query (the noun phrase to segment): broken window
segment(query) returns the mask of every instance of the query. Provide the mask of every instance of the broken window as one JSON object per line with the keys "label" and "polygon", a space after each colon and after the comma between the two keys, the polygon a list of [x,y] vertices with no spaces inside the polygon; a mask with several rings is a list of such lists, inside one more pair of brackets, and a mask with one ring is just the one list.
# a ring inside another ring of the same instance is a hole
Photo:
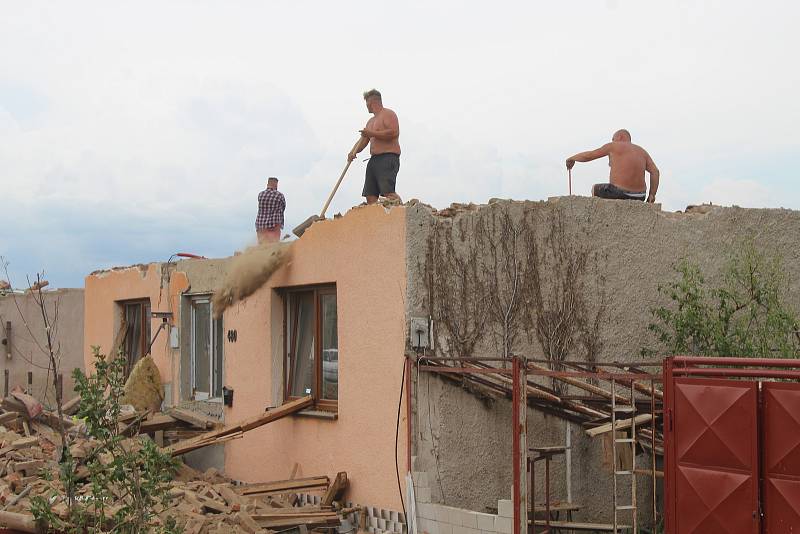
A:
{"label": "broken window", "polygon": [[337,300],[335,286],[323,286],[307,289],[294,289],[286,292],[286,385],[287,399],[311,395],[322,405],[335,405],[338,398],[338,337]]}
{"label": "broken window", "polygon": [[121,302],[122,310],[122,323],[121,330],[124,330],[124,340],[122,345],[126,362],[126,376],[138,360],[149,353],[151,330],[151,309],[149,300]]}
{"label": "broken window", "polygon": [[223,372],[223,333],[222,318],[214,319],[212,311],[210,296],[196,296],[191,298],[190,305],[191,315],[190,348],[191,386],[194,400],[202,400],[212,398],[221,398],[222,394]]}

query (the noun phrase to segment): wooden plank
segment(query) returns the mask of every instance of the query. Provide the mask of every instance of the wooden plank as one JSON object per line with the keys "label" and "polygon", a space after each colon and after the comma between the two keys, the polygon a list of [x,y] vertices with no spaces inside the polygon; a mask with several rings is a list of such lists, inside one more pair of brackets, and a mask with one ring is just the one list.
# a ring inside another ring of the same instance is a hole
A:
{"label": "wooden plank", "polygon": [[10,411],[2,414],[0,414],[0,424],[4,424],[13,421],[19,417],[20,415],[19,413],[14,411]]}
{"label": "wooden plank", "polygon": [[185,409],[179,408],[171,408],[166,412],[171,416],[176,419],[184,422],[201,429],[211,429],[219,426],[219,422],[212,419],[202,414]]}
{"label": "wooden plank", "polygon": [[4,511],[0,511],[0,525],[17,530],[18,531],[29,533],[38,533],[36,522],[33,515]]}
{"label": "wooden plank", "polygon": [[220,439],[229,435],[248,431],[262,426],[311,406],[314,402],[311,396],[301,398],[291,401],[279,407],[269,409],[263,413],[246,419],[234,425],[205,433],[195,438],[174,444],[163,450],[173,456],[181,455],[196,449],[217,443]]}
{"label": "wooden plank", "polygon": [[170,415],[162,414],[156,414],[149,419],[142,421],[139,426],[139,434],[148,433],[171,428],[178,425],[178,421]]}
{"label": "wooden plank", "polygon": [[[634,420],[637,426],[648,422],[653,419],[653,414],[641,414],[631,419],[617,420],[615,428],[617,430],[623,430],[631,427]],[[607,423],[596,427],[585,430],[586,434],[592,437],[595,437],[602,434],[607,433],[612,431],[612,423]]]}
{"label": "wooden plank", "polygon": [[80,400],[82,399],[78,396],[68,401],[62,405],[62,414],[69,416],[74,415],[78,410],[80,406]]}
{"label": "wooden plank", "polygon": [[305,491],[327,491],[331,480],[326,476],[319,477],[309,477],[305,478],[253,484],[235,487],[234,490],[243,495],[271,495],[287,493],[295,493]]}
{"label": "wooden plank", "polygon": [[[637,475],[651,477],[653,476],[653,471],[648,470],[644,469],[635,469],[634,472]],[[664,478],[664,473],[665,472],[656,470],[655,473],[656,478]]]}
{"label": "wooden plank", "polygon": [[338,472],[333,482],[324,495],[321,501],[321,506],[327,507],[331,506],[335,498],[345,490],[348,484],[348,480],[346,472]]}
{"label": "wooden plank", "polygon": [[[551,528],[562,530],[594,531],[605,532],[614,532],[615,530],[612,524],[591,523],[564,521],[550,521],[549,524]],[[535,520],[535,526],[544,526],[547,524],[545,520]],[[619,531],[627,529],[631,529],[631,527],[626,525],[618,525],[616,530]]]}
{"label": "wooden plank", "polygon": [[324,516],[317,516],[290,518],[265,518],[260,515],[253,515],[252,518],[263,528],[273,529],[288,528],[295,526],[304,525],[308,527],[334,527],[340,524],[338,516],[334,511]]}

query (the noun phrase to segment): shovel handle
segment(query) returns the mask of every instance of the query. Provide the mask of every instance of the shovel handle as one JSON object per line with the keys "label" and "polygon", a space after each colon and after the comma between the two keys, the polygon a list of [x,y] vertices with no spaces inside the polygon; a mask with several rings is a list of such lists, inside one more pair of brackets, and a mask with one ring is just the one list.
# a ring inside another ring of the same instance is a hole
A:
{"label": "shovel handle", "polygon": [[[325,214],[331,202],[339,187],[351,164],[353,160],[348,160],[348,161],[335,185],[323,207],[320,216],[321,220],[325,218]],[[353,149],[357,146],[360,141],[360,139],[354,144]]]}

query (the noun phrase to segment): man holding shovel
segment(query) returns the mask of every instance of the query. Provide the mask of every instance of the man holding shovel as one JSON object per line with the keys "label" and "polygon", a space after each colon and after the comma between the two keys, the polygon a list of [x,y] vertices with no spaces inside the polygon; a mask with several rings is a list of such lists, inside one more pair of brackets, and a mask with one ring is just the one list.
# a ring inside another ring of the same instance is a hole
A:
{"label": "man holding shovel", "polygon": [[362,94],[366,102],[367,110],[374,115],[367,123],[364,129],[360,130],[361,137],[346,158],[351,162],[369,143],[371,156],[367,166],[364,187],[361,195],[365,197],[367,204],[375,204],[380,196],[400,201],[399,195],[395,192],[396,178],[400,166],[399,123],[397,116],[392,110],[383,107],[381,94],[375,88]]}

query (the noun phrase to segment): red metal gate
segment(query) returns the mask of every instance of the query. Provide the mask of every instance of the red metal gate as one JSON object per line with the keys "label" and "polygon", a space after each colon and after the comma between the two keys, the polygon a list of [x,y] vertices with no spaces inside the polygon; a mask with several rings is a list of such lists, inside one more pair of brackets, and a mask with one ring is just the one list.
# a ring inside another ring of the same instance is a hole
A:
{"label": "red metal gate", "polygon": [[765,532],[769,534],[782,534],[794,531],[800,533],[800,388],[797,383],[775,382],[763,383],[763,493]]}
{"label": "red metal gate", "polygon": [[[700,358],[677,357],[667,359],[664,366],[665,446],[665,503],[666,533],[673,534],[781,534],[800,530],[800,384],[793,382],[760,382],[740,378],[800,378],[800,372],[785,368],[800,368],[800,360],[764,360],[729,358]],[[784,369],[758,369],[753,367],[780,367]]]}

